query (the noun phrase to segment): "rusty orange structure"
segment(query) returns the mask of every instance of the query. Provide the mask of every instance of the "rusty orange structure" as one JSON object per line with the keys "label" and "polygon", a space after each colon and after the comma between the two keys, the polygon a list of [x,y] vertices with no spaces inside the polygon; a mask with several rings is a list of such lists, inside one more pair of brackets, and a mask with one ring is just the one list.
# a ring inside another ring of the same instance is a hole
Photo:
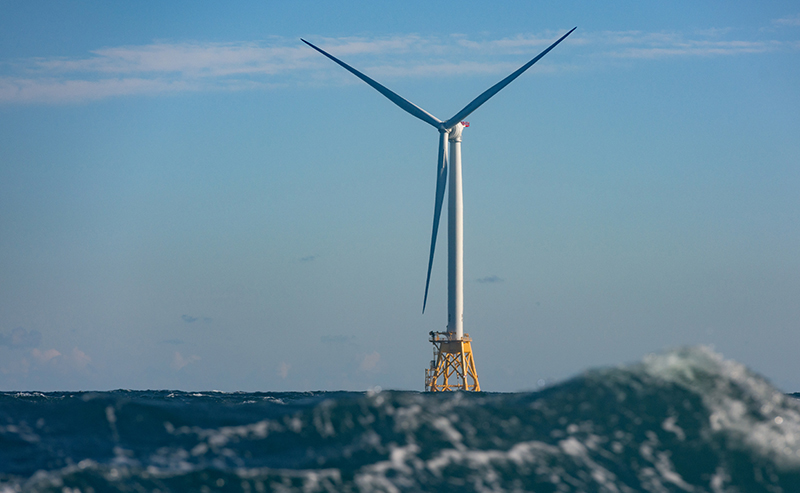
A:
{"label": "rusty orange structure", "polygon": [[434,358],[430,363],[430,367],[425,370],[425,390],[432,392],[453,391],[457,390],[470,391],[481,391],[471,346],[471,339],[468,333],[459,339],[453,338],[454,334],[450,332],[430,332],[430,341],[433,345]]}

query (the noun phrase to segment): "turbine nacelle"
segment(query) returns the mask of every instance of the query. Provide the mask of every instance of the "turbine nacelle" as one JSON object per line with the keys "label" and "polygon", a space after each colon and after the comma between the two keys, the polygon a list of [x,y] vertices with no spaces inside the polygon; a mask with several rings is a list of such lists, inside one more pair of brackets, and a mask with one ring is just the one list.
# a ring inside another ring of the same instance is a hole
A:
{"label": "turbine nacelle", "polygon": [[450,132],[459,125],[464,128],[468,127],[470,126],[469,122],[463,121],[461,121],[449,127],[445,127],[444,122],[442,123],[437,127],[440,132]]}
{"label": "turbine nacelle", "polygon": [[454,126],[450,129],[449,134],[449,142],[460,142],[463,129],[467,126],[460,122]]}

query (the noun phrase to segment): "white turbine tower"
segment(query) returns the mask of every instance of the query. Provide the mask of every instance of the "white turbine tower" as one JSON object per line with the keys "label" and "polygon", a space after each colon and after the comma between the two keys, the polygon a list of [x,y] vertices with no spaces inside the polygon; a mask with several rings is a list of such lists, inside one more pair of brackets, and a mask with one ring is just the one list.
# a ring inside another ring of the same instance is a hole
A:
{"label": "white turbine tower", "polygon": [[[449,173],[448,228],[448,320],[446,333],[432,332],[430,341],[434,344],[434,359],[426,373],[425,390],[436,391],[461,389],[466,390],[480,390],[471,347],[471,339],[463,331],[463,212],[461,158],[460,145],[464,119],[493,96],[518,77],[573,32],[574,27],[534,58],[514,72],[478,96],[450,119],[442,121],[369,77],[304,39],[300,39],[309,46],[341,66],[375,89],[405,111],[436,128],[439,132],[436,193],[432,233],[423,307],[425,311],[439,223],[448,176],[448,151],[446,143],[449,139],[450,168]],[[450,383],[450,377],[454,377],[454,382]]]}

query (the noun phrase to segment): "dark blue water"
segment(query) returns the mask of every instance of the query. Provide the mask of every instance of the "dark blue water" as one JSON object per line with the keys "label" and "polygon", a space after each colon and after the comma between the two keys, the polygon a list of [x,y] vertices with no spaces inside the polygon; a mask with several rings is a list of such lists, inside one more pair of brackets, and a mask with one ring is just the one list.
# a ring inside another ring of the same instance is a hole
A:
{"label": "dark blue water", "polygon": [[578,377],[536,393],[490,394],[430,394],[390,391],[378,392],[242,393],[151,391],[0,393],[0,491],[248,491],[418,491],[759,492],[800,492],[800,406],[742,366],[702,348],[690,348],[645,358],[642,363],[626,367],[590,371]]}

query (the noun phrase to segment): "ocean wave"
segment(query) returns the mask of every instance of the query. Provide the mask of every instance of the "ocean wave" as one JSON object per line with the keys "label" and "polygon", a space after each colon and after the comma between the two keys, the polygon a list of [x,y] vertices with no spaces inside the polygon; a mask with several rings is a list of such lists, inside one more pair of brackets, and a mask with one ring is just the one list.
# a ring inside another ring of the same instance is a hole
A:
{"label": "ocean wave", "polygon": [[534,393],[467,393],[429,394],[397,391],[276,393],[148,391],[119,391],[100,393],[0,393],[0,491],[155,491],[215,490],[220,491],[494,491],[703,492],[800,491],[800,407],[795,399],[785,395],[742,365],[722,358],[707,348],[693,347],[652,355],[633,365],[592,371]]}

